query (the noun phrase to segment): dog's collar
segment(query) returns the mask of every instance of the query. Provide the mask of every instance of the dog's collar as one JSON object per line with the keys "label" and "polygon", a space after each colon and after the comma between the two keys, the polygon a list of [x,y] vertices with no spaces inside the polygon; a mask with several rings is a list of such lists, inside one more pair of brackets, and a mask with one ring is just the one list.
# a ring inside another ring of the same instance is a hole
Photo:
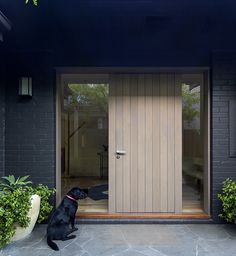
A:
{"label": "dog's collar", "polygon": [[67,198],[71,200],[76,202],[77,204],[77,200],[72,197],[68,195],[66,195]]}

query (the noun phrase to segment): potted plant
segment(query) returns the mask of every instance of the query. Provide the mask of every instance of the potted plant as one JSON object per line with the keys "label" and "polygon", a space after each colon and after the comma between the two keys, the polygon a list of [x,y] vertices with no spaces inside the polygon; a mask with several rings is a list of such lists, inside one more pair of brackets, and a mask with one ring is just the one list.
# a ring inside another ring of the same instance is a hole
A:
{"label": "potted plant", "polygon": [[222,193],[217,195],[219,196],[218,197],[222,203],[222,213],[218,216],[220,217],[228,222],[230,222],[236,224],[236,182],[229,178],[223,182]]}
{"label": "potted plant", "polygon": [[29,176],[19,177],[16,179],[12,174],[7,177],[2,177],[0,180],[0,249],[12,241],[15,241],[23,238],[29,234],[33,229],[36,222],[40,223],[46,219],[51,211],[52,207],[49,203],[48,198],[56,191],[53,189],[49,189],[47,186],[40,184],[35,187],[32,186],[32,182],[27,180]]}

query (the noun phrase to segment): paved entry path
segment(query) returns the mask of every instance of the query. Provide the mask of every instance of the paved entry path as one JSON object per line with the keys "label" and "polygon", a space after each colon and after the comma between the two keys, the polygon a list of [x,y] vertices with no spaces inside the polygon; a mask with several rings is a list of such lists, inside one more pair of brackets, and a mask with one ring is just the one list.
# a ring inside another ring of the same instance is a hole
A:
{"label": "paved entry path", "polygon": [[149,224],[145,225],[141,224],[125,224],[121,225],[116,224],[112,225],[96,224],[79,224],[79,231],[75,232],[78,238],[66,242],[56,241],[61,251],[55,252],[49,248],[46,243],[45,236],[46,225],[41,225],[37,226],[31,235],[25,240],[12,244],[0,252],[0,256],[52,256],[56,255],[71,256],[93,256],[97,255],[108,256],[196,256],[236,256],[236,226],[228,225],[202,224],[178,224],[180,225]]}

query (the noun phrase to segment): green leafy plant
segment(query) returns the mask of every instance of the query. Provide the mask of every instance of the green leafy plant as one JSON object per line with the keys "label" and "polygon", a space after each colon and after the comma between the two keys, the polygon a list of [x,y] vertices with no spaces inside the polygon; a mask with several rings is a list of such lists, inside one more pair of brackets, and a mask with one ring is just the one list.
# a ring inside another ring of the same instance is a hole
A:
{"label": "green leafy plant", "polygon": [[[38,4],[38,0],[31,0],[33,1],[33,5],[37,6]],[[29,2],[29,0],[25,0],[25,4],[28,4]]]}
{"label": "green leafy plant", "polygon": [[30,208],[30,200],[31,192],[26,190],[22,188],[17,188],[16,190],[6,193],[5,193],[0,196],[0,248],[1,248],[8,244],[15,233],[16,229],[16,227],[15,223],[17,223],[22,227],[27,227],[29,224],[30,220],[27,214]]}
{"label": "green leafy plant", "polygon": [[49,189],[47,186],[40,184],[34,189],[34,193],[40,196],[41,200],[40,207],[40,211],[39,216],[37,222],[40,223],[47,219],[49,215],[53,208],[53,206],[49,203],[49,199],[51,195],[55,193],[55,189]]}
{"label": "green leafy plant", "polygon": [[236,224],[236,182],[229,178],[223,182],[222,193],[217,195],[219,196],[218,197],[222,203],[222,213],[218,216],[220,217],[228,222],[230,222]]}
{"label": "green leafy plant", "polygon": [[0,248],[1,248],[8,244],[15,233],[16,229],[16,223],[22,227],[26,227],[29,225],[30,219],[28,216],[31,204],[30,200],[32,195],[36,194],[40,196],[41,199],[39,216],[37,222],[40,223],[48,218],[48,216],[52,210],[53,207],[50,205],[49,200],[50,196],[55,193],[55,189],[49,189],[47,186],[40,184],[35,187],[32,187],[32,182],[27,180],[29,176],[19,177],[17,179],[12,175],[6,177],[2,177],[0,180],[0,192],[2,192],[0,195]]}
{"label": "green leafy plant", "polygon": [[108,112],[108,84],[69,84],[69,88],[71,92],[72,96],[70,104],[70,107],[75,108],[77,108],[81,106],[91,106],[89,107],[95,106],[100,110],[106,113]]}
{"label": "green leafy plant", "polygon": [[30,177],[29,176],[19,177],[16,179],[13,175],[9,175],[9,176],[1,178],[0,186],[0,190],[4,192],[5,191],[13,191],[18,188],[21,187],[28,186],[26,185],[32,184],[32,182],[26,180]]}
{"label": "green leafy plant", "polygon": [[188,122],[189,125],[195,118],[196,118],[200,116],[199,108],[193,107],[200,103],[200,93],[196,91],[195,92],[190,90],[189,85],[185,84],[183,84],[182,87],[183,109],[183,119]]}

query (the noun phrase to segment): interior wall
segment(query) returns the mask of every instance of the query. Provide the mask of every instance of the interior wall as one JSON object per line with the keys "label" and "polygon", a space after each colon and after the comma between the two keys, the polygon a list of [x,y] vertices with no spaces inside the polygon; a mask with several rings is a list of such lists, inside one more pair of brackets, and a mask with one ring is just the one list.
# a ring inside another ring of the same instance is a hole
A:
{"label": "interior wall", "polygon": [[[202,142],[201,137],[197,131],[195,130],[184,130],[183,133],[183,154],[187,157],[191,156],[192,157],[203,157]],[[194,148],[193,146],[194,144]]]}
{"label": "interior wall", "polygon": [[108,127],[107,128],[106,118],[104,117],[104,129],[98,129],[97,125],[97,118],[105,115],[104,113],[97,111],[91,117],[94,126],[88,125],[84,126],[76,132],[74,133],[81,124],[81,114],[79,111],[75,111],[70,114],[70,132],[68,133],[68,113],[63,112],[62,123],[62,155],[64,156],[62,161],[65,171],[68,167],[67,159],[68,141],[68,134],[72,135],[70,139],[70,167],[69,176],[73,177],[80,176],[87,176],[100,177],[100,158],[98,153],[104,151],[102,145],[107,145]]}

